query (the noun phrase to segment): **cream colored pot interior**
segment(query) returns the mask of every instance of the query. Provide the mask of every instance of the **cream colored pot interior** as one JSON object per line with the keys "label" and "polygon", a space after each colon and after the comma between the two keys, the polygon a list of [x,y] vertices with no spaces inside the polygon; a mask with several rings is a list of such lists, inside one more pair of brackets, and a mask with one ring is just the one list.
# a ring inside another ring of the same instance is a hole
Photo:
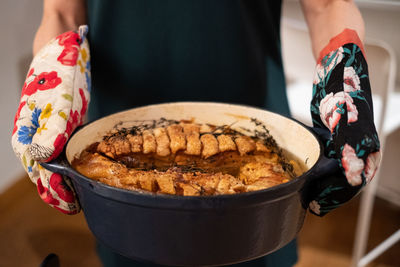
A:
{"label": "cream colored pot interior", "polygon": [[67,159],[70,163],[81,151],[94,142],[101,141],[103,136],[105,135],[117,125],[120,127],[128,127],[139,124],[145,120],[157,120],[161,118],[176,120],[189,120],[193,119],[197,123],[209,123],[215,125],[232,125],[232,128],[239,129],[242,127],[252,130],[256,127],[250,118],[254,118],[260,121],[265,125],[280,147],[285,151],[287,151],[306,165],[307,170],[313,166],[319,158],[320,150],[318,140],[307,130],[301,125],[294,121],[274,113],[255,108],[244,106],[228,104],[199,102],[181,102],[179,103],[171,103],[147,106],[133,109],[111,115],[98,120],[89,124],[75,134],[70,140],[67,146]]}

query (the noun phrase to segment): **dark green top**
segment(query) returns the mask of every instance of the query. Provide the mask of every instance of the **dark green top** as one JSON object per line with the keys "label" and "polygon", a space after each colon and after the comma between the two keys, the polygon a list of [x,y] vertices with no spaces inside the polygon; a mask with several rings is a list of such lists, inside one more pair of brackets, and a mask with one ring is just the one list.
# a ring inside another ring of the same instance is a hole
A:
{"label": "dark green top", "polygon": [[[118,111],[148,104],[177,101],[213,101],[245,104],[264,108],[289,116],[280,49],[280,27],[281,1],[255,0],[240,1],[233,0],[88,0],[89,38],[91,49],[92,81],[92,99],[89,110],[90,120]],[[271,255],[237,266],[270,266],[286,267],[293,266],[297,260],[295,241]],[[105,266],[145,266],[122,257],[99,245],[98,251]]]}
{"label": "dark green top", "polygon": [[176,101],[210,101],[238,103],[261,107],[287,115],[289,114],[281,59],[279,34],[281,6],[280,1],[196,0],[182,0],[178,1],[156,0],[139,1],[135,0],[92,0],[88,7],[93,89],[91,112],[96,117],[120,110],[148,104]]}

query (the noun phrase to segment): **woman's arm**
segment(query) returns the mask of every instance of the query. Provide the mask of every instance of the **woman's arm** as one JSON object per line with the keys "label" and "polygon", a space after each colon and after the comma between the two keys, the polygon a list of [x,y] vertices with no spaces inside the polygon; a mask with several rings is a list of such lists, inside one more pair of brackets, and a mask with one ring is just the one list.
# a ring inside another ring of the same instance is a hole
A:
{"label": "woman's arm", "polygon": [[331,38],[337,35],[347,28],[351,29],[356,31],[362,41],[364,37],[364,22],[360,13],[353,0],[301,0],[302,9],[308,25],[310,32],[314,57],[317,59],[321,50],[328,44]]}
{"label": "woman's arm", "polygon": [[362,42],[364,35],[364,24],[360,13],[352,0],[302,0],[302,6],[310,31],[314,55],[317,61],[312,90],[313,94],[310,109],[314,127],[328,129],[332,135],[325,143],[325,155],[330,158],[336,159],[342,170],[342,174],[338,173],[333,176],[324,177],[309,191],[313,199],[310,204],[310,209],[316,214],[322,216],[353,198],[362,188],[370,182],[375,174],[380,162],[380,145],[373,118],[372,101],[367,62],[366,63]]}
{"label": "woman's arm", "polygon": [[64,32],[71,30],[77,30],[78,26],[86,23],[86,4],[84,0],[44,0],[43,9],[43,13],[42,20],[35,37],[33,45],[33,56],[48,42],[53,38]]}

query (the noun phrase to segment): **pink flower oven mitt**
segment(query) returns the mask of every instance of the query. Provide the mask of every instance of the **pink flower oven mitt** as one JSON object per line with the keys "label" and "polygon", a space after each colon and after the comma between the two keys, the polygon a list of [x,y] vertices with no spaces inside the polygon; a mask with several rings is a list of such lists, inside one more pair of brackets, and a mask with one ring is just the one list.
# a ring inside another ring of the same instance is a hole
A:
{"label": "pink flower oven mitt", "polygon": [[357,194],[374,176],[380,161],[380,145],[373,118],[373,112],[370,83],[368,73],[368,68],[362,44],[356,32],[346,28],[342,33],[333,38],[330,42],[321,52],[318,60],[313,87],[313,97],[311,103],[311,113],[314,127],[325,128],[331,132],[331,137],[325,144],[325,153],[327,157],[337,159],[343,173],[342,177],[333,177],[329,179],[321,179],[319,184],[313,189],[313,196],[310,206],[310,210],[317,215],[323,215],[347,201]]}
{"label": "pink flower oven mitt", "polygon": [[19,106],[14,121],[14,127],[12,135],[12,146],[17,156],[21,161],[31,180],[36,184],[38,192],[43,201],[66,214],[74,214],[81,210],[70,181],[59,174],[50,172],[39,165],[39,162],[47,162],[57,157],[60,153],[74,129],[82,123],[87,109],[90,96],[90,75],[89,46],[86,38],[87,26],[81,26],[78,33],[72,31],[66,32],[53,39],[37,53],[32,62],[23,87]]}

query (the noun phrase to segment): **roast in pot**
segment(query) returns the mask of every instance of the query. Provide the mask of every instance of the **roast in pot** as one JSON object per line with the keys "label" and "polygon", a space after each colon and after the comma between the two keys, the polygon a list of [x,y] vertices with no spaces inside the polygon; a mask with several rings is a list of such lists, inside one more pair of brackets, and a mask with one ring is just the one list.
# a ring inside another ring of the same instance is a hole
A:
{"label": "roast in pot", "polygon": [[255,119],[251,119],[257,129],[245,131],[254,135],[247,135],[234,129],[234,125],[222,125],[198,124],[193,121],[176,121],[163,119],[139,122],[130,128],[114,129],[99,142],[93,143],[78,156],[72,163],[73,168],[85,176],[115,187],[133,190],[143,190],[154,193],[188,196],[230,194],[247,192],[264,189],[287,182],[301,174],[302,170],[299,163],[294,160],[289,160],[285,157],[273,138],[263,124]]}

